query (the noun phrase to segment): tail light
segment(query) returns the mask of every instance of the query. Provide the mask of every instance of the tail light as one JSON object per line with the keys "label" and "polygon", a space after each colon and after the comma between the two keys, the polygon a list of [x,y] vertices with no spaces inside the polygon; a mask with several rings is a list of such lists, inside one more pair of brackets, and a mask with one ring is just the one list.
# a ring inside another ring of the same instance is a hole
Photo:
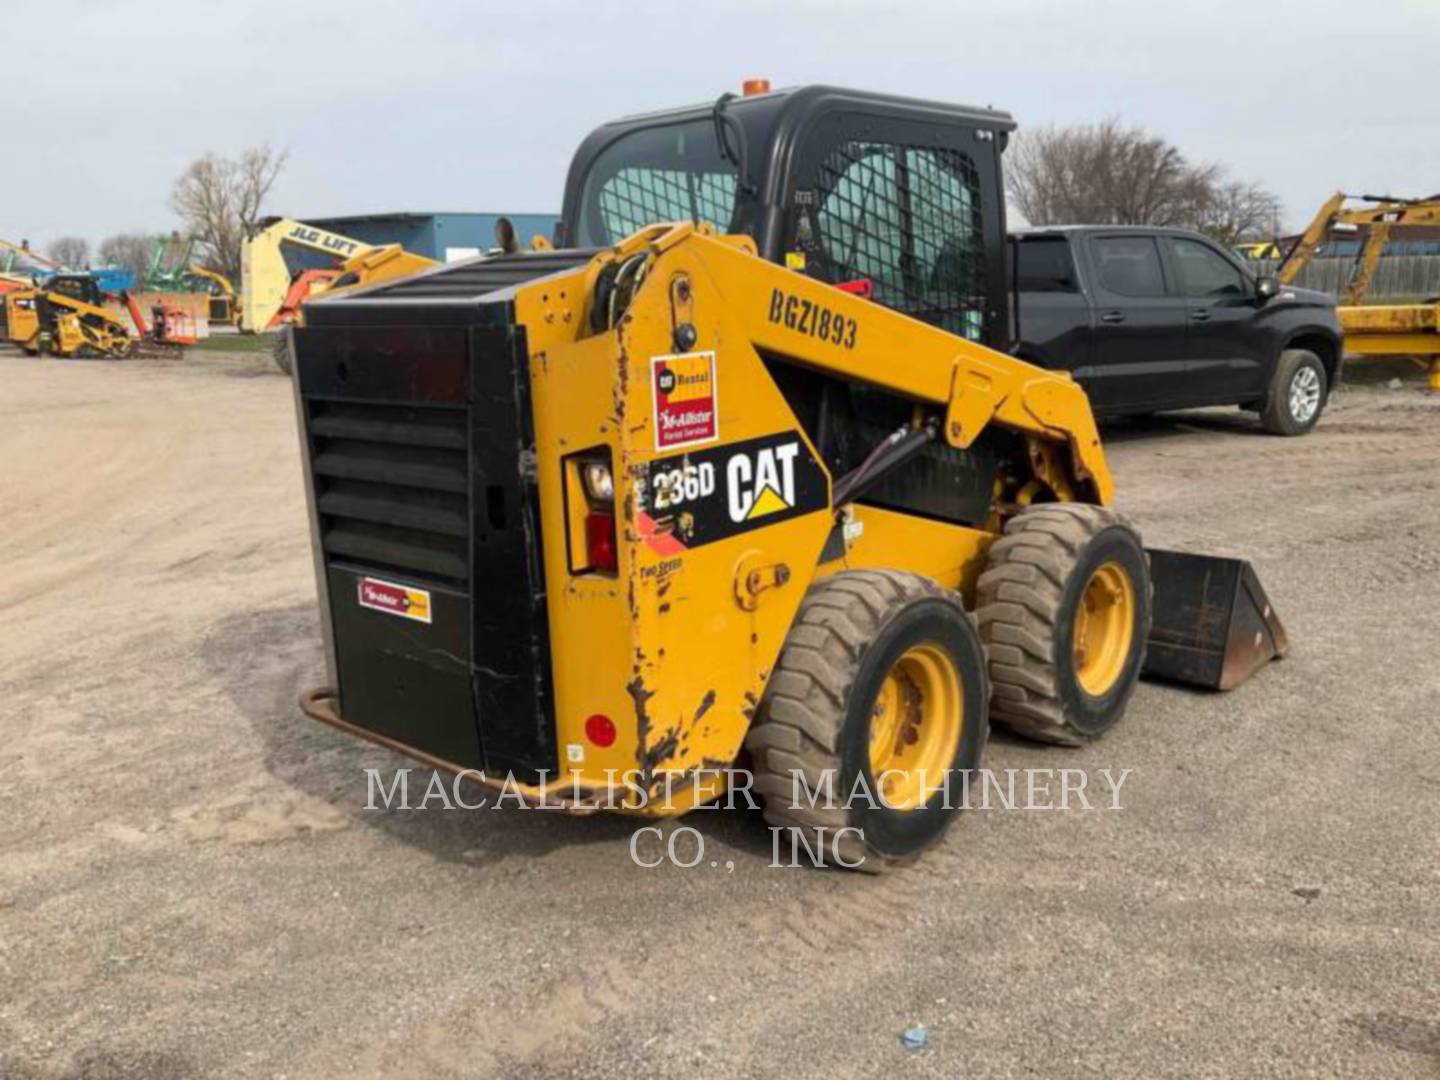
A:
{"label": "tail light", "polygon": [[567,525],[570,569],[573,574],[600,574],[613,575],[618,573],[618,549],[614,483],[610,448],[601,446],[568,456],[564,461]]}
{"label": "tail light", "polygon": [[614,514],[591,511],[585,517],[585,528],[586,559],[588,570],[613,573],[618,572],[618,560]]}

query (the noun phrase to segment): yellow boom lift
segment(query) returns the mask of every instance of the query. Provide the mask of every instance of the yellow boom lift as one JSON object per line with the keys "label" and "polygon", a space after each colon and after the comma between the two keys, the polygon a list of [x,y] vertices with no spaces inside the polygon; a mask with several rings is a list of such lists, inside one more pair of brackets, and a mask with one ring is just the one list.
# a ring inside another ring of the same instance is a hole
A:
{"label": "yellow boom lift", "polygon": [[1228,687],[1284,649],[1283,633],[1246,563],[1146,550],[1133,526],[1113,508],[1114,485],[1085,393],[1069,378],[1011,357],[1000,152],[1014,124],[1005,113],[811,86],[645,116],[602,127],[581,145],[570,170],[563,222],[571,249],[495,255],[313,302],[296,336],[296,387],[331,688],[304,699],[308,714],[432,764],[552,805],[667,815],[719,798],[752,775],[767,817],[825,862],[875,870],[913,857],[940,837],[962,804],[961,777],[980,766],[991,719],[1038,741],[1086,744],[1121,719],[1141,671]]}
{"label": "yellow boom lift", "polygon": [[[270,219],[242,245],[240,331],[255,334],[285,327],[299,320],[301,305],[310,298],[331,290],[376,283],[408,275],[436,265],[436,261],[407,251],[399,244],[374,245],[294,220]],[[292,275],[284,257],[286,247],[322,254],[333,262],[328,268],[303,270]],[[287,373],[291,367],[288,335],[280,334],[275,346],[275,362]]]}
{"label": "yellow boom lift", "polygon": [[1347,353],[1370,356],[1409,356],[1428,368],[1430,390],[1440,393],[1440,297],[1399,304],[1365,304],[1365,300],[1385,246],[1397,229],[1440,225],[1440,194],[1419,200],[1367,195],[1358,197],[1369,205],[1345,206],[1352,197],[1337,192],[1321,208],[1276,272],[1281,284],[1292,284],[1317,252],[1335,225],[1350,225],[1360,229],[1363,243],[1337,308]]}

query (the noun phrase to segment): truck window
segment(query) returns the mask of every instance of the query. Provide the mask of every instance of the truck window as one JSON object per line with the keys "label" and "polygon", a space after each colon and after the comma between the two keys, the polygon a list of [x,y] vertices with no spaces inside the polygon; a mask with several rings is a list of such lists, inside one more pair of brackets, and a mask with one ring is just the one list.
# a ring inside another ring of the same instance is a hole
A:
{"label": "truck window", "polygon": [[735,166],[720,155],[713,123],[707,119],[632,131],[599,153],[584,182],[577,242],[583,246],[609,246],[647,225],[686,220],[712,225],[721,233],[729,231],[735,209],[737,186]]}
{"label": "truck window", "polygon": [[1133,237],[1111,236],[1094,238],[1092,250],[1095,254],[1100,282],[1105,289],[1116,295],[1139,298],[1162,297],[1167,293],[1156,242],[1151,237]]}
{"label": "truck window", "polygon": [[1069,241],[1063,236],[1020,237],[1017,247],[1016,287],[1019,292],[1075,292],[1078,288]]}
{"label": "truck window", "polygon": [[1237,267],[1207,246],[1199,242],[1180,238],[1166,238],[1183,295],[1194,298],[1243,295],[1247,292],[1243,275]]}

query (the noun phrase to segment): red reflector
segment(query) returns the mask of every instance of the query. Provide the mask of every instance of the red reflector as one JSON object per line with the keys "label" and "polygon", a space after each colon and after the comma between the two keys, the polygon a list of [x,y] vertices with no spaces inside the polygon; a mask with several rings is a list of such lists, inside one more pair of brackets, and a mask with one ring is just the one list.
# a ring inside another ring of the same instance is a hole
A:
{"label": "red reflector", "polygon": [[594,714],[587,718],[584,727],[586,737],[593,744],[602,748],[611,746],[615,741],[617,733],[615,725],[609,717],[602,714]]}
{"label": "red reflector", "polygon": [[618,571],[618,562],[616,544],[615,522],[612,515],[594,512],[586,515],[585,526],[587,561],[590,570]]}
{"label": "red reflector", "polygon": [[837,283],[835,287],[844,292],[859,296],[865,299],[873,299],[873,280],[867,278]]}

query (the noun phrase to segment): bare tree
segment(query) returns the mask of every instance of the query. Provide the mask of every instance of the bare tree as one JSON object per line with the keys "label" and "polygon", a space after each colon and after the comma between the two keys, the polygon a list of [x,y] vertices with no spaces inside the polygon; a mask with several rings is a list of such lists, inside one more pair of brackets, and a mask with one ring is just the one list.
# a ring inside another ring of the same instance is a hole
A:
{"label": "bare tree", "polygon": [[105,239],[98,248],[98,259],[103,265],[120,267],[131,271],[135,276],[137,286],[142,286],[150,264],[154,242],[153,238],[142,233],[115,234]]}
{"label": "bare tree", "polygon": [[1032,224],[1141,224],[1189,227],[1204,230],[1225,243],[1234,243],[1234,237],[1264,230],[1278,218],[1279,199],[1256,184],[1226,181],[1220,165],[1190,162],[1179,149],[1159,137],[1111,118],[1097,124],[1063,128],[1044,128],[1019,135],[1007,157],[1007,191],[1016,206]]}
{"label": "bare tree", "polygon": [[89,245],[85,239],[73,236],[67,236],[56,239],[49,245],[48,254],[51,259],[70,269],[83,269],[88,265]]}
{"label": "bare tree", "polygon": [[1218,242],[1229,246],[1248,241],[1270,240],[1280,234],[1282,205],[1278,196],[1256,184],[1239,181],[1230,181],[1216,187],[1196,226]]}
{"label": "bare tree", "polygon": [[238,157],[228,158],[211,153],[192,162],[175,183],[170,202],[189,230],[200,238],[204,262],[235,280],[240,274],[240,253],[245,236],[257,225],[265,200],[288,159],[287,151],[276,152],[266,144],[244,150]]}

